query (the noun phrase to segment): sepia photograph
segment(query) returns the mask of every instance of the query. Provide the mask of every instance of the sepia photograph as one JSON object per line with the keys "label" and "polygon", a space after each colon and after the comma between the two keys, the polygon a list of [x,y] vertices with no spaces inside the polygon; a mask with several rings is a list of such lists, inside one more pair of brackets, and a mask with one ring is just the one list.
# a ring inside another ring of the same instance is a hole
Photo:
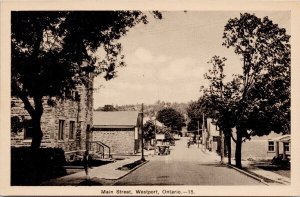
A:
{"label": "sepia photograph", "polygon": [[[7,187],[12,188],[41,189],[40,195],[46,189],[55,194],[55,188],[61,191],[70,187],[52,187],[57,186],[70,186],[73,191],[62,194],[88,195],[85,193],[76,193],[77,189],[92,189],[96,195],[117,195],[188,196],[203,195],[200,190],[206,186],[215,186],[216,190],[208,194],[217,194],[219,186],[256,186],[267,191],[282,187],[286,189],[299,185],[292,177],[298,167],[291,164],[297,160],[297,152],[292,151],[292,139],[297,135],[292,124],[292,47],[293,9],[254,9],[194,9],[183,7],[175,10],[156,7],[150,9],[122,8],[99,8],[55,9],[36,8],[17,9],[7,6],[8,22],[6,52],[7,64],[1,64],[1,78],[6,67],[6,100],[2,98],[1,105],[8,109],[1,121],[1,129],[5,121],[6,147]],[[3,80],[1,79],[1,95],[3,95]],[[247,194],[246,190],[239,193]]]}

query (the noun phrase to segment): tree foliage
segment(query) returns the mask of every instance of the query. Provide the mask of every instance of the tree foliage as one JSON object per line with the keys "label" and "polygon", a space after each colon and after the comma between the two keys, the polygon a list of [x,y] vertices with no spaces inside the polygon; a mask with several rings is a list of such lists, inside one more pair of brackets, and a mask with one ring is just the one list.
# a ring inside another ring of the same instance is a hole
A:
{"label": "tree foliage", "polygon": [[[201,98],[197,101],[190,102],[187,108],[187,115],[189,119],[189,121],[187,125],[187,130],[190,131],[198,131],[198,125],[200,130],[203,122],[203,115],[204,111],[202,103]],[[199,123],[199,125],[197,124]]]}
{"label": "tree foliage", "polygon": [[146,141],[151,141],[149,140],[155,139],[155,132],[159,132],[160,128],[159,130],[158,126],[155,125],[154,121],[150,120],[146,122],[143,127],[144,131],[144,136],[143,136]]}
{"label": "tree foliage", "polygon": [[158,100],[153,104],[145,105],[145,114],[147,114],[149,116],[155,116],[156,113],[161,110],[165,108],[166,107],[170,107],[174,109],[182,114],[186,114],[187,103],[186,105],[186,103],[168,102]]}
{"label": "tree foliage", "polygon": [[214,119],[217,119],[217,124],[220,129],[225,132],[231,132],[231,128],[235,126],[235,116],[233,112],[233,108],[234,104],[239,97],[239,84],[235,79],[232,81],[224,84],[224,80],[226,76],[224,73],[225,67],[225,63],[227,59],[224,57],[217,56],[213,56],[208,63],[212,65],[212,69],[209,69],[208,73],[205,73],[204,78],[209,81],[209,88],[201,88],[205,95],[201,99],[202,107],[205,114]]}
{"label": "tree foliage", "polygon": [[220,134],[220,148],[221,162],[223,162],[225,145],[224,140],[224,133],[226,145],[228,152],[228,163],[231,164],[231,141],[232,129],[235,125],[235,118],[232,107],[235,101],[237,95],[233,94],[238,92],[236,86],[233,86],[234,82],[235,81],[224,84],[224,80],[226,76],[224,73],[226,58],[222,58],[218,56],[213,56],[211,60],[207,63],[212,64],[212,69],[209,69],[209,72],[204,75],[205,79],[207,79],[210,83],[209,87],[205,90],[203,87],[204,95],[202,98],[202,105],[206,115],[216,120],[216,124],[219,128]]}
{"label": "tree foliage", "polygon": [[232,83],[232,85],[239,86],[238,112],[238,125],[252,131],[251,135],[266,135],[271,131],[287,133],[290,129],[290,61],[290,47],[289,40],[290,36],[286,34],[286,30],[273,23],[267,16],[262,19],[250,14],[246,13],[240,15],[240,18],[230,19],[225,27],[223,36],[224,40],[223,46],[235,48],[235,53],[239,55],[243,61],[243,75],[238,75]]}
{"label": "tree foliage", "polygon": [[164,124],[165,126],[169,127],[174,131],[181,131],[182,127],[184,123],[184,119],[183,115],[174,109],[172,108],[165,108],[159,111],[158,110],[157,116],[157,120]]}
{"label": "tree foliage", "polygon": [[117,111],[119,110],[112,105],[104,105],[103,107],[99,107],[96,109],[94,110],[97,111]]}
{"label": "tree foliage", "polygon": [[[40,126],[40,120],[43,113],[43,100],[47,99],[49,105],[54,105],[57,99],[74,98],[68,92],[74,91],[77,85],[88,85],[91,81],[91,74],[96,75],[101,74],[108,80],[116,76],[116,68],[125,65],[123,60],[122,47],[118,40],[127,33],[129,29],[140,23],[148,23],[147,15],[139,11],[33,11],[13,11],[11,15],[11,56],[12,96],[18,96],[24,103],[25,107],[33,121],[34,133],[32,143],[32,147],[37,148],[41,145],[42,133]],[[151,12],[155,17],[161,18],[160,12]],[[104,56],[98,57],[97,55],[100,49],[103,51]],[[32,97],[33,103],[29,102]]]}
{"label": "tree foliage", "polygon": [[173,134],[172,134],[170,130],[166,130],[164,134],[164,141],[167,142],[172,142],[170,143],[174,142],[175,139]]}

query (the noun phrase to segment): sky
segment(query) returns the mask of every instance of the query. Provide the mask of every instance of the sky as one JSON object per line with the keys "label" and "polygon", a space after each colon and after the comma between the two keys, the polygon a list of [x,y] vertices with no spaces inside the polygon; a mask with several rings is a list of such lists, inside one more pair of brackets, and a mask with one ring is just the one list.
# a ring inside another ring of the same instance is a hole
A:
{"label": "sky", "polygon": [[[110,81],[105,81],[100,75],[95,79],[94,108],[108,104],[113,105],[136,104],[151,104],[159,100],[167,102],[187,102],[198,99],[201,95],[200,90],[200,85],[208,85],[203,76],[211,66],[207,62],[215,55],[227,58],[225,69],[226,79],[230,81],[232,74],[242,73],[242,63],[239,56],[235,54],[233,49],[222,46],[223,41],[222,37],[225,25],[230,18],[239,17],[241,12],[233,11],[170,11],[166,12],[162,12],[163,20],[153,19],[150,15],[148,25],[140,24],[131,29],[120,41],[123,46],[123,53],[125,56],[126,67],[118,68],[118,76]],[[290,11],[264,11],[254,12],[248,11],[259,17],[267,16],[275,23],[279,24],[279,27],[285,28],[290,36]]]}

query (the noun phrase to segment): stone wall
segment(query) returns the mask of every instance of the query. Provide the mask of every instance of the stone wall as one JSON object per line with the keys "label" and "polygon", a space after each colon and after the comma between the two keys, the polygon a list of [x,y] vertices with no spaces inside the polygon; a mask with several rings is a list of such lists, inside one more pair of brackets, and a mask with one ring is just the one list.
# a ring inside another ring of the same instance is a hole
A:
{"label": "stone wall", "polygon": [[111,154],[134,154],[135,152],[135,135],[134,137],[135,132],[133,128],[131,131],[93,131],[93,141],[100,141],[107,145],[111,148]]}
{"label": "stone wall", "polygon": [[[42,142],[41,147],[55,147],[55,143],[54,138],[55,133],[53,132],[55,129],[55,120],[53,117],[55,114],[55,109],[50,107],[45,103],[47,101],[45,101],[43,105],[44,107],[44,111],[43,115],[41,119],[41,128],[43,132],[43,138]],[[24,105],[22,101],[16,97],[12,97],[11,100],[11,117],[13,117],[17,116],[22,123],[26,120],[30,120],[31,118],[27,111],[24,109]],[[11,145],[14,146],[30,146],[31,144],[31,139],[25,139],[25,132],[24,134],[25,129],[24,128],[17,132],[18,133],[11,132]]]}
{"label": "stone wall", "polygon": [[[55,107],[50,107],[47,103],[45,99],[43,104],[44,110],[41,120],[41,128],[43,132],[43,137],[41,147],[60,147],[65,151],[67,160],[77,154],[82,154],[86,148],[86,144],[87,128],[89,124],[92,128],[93,108],[93,97],[92,88],[88,89],[83,86],[78,87],[78,92],[80,96],[80,101],[73,101],[69,100],[59,101]],[[23,102],[19,99],[15,97],[11,97],[11,117],[18,116],[22,123],[25,120],[30,120],[31,118],[28,113],[24,108]],[[11,132],[11,146],[30,146],[32,139],[25,139],[24,133],[25,129],[23,127],[18,133]],[[59,124],[59,120],[65,120],[63,137],[62,141],[58,139]],[[70,121],[75,121],[75,128],[74,135],[73,139],[70,139],[69,133]]]}

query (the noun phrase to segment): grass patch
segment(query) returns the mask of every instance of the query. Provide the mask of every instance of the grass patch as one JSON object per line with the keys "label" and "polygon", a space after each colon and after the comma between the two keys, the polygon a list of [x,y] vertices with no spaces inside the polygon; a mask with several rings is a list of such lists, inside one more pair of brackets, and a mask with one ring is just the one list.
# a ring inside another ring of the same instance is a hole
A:
{"label": "grass patch", "polygon": [[266,166],[255,166],[264,170],[270,171],[272,172],[288,178],[291,178],[290,168],[286,167],[279,166],[275,165],[270,165]]}
{"label": "grass patch", "polygon": [[136,161],[135,161],[132,163],[127,164],[121,167],[117,168],[117,170],[126,171],[130,170],[134,168],[139,165],[140,165],[146,161],[138,160]]}

